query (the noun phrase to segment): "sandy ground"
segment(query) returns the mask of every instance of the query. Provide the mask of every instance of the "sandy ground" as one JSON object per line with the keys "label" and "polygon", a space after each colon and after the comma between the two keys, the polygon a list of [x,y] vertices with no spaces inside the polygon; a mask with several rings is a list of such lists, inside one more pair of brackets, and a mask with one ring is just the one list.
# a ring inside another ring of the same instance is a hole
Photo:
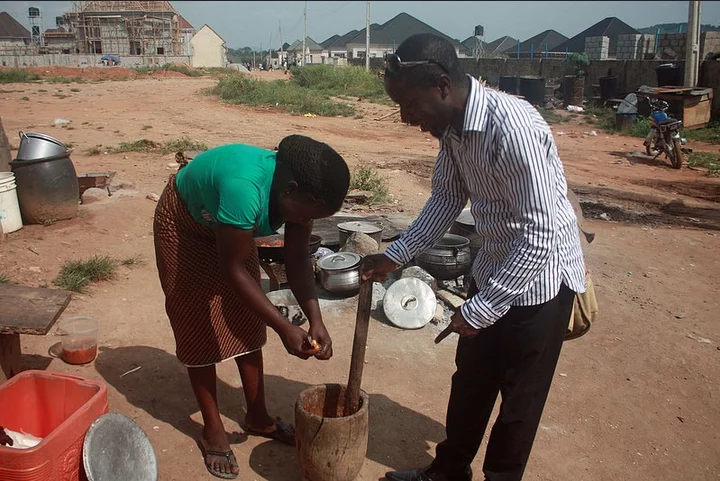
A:
{"label": "sandy ground", "polygon": [[[79,217],[49,226],[29,225],[0,242],[0,270],[14,282],[33,286],[50,285],[63,262],[102,253],[122,258],[140,254],[146,263],[133,268],[121,267],[115,280],[92,285],[85,294],[75,295],[63,317],[82,315],[98,319],[100,352],[94,364],[75,368],[47,355],[58,337],[23,336],[24,367],[79,374],[107,382],[110,410],[130,416],[146,431],[157,453],[162,480],[210,479],[195,443],[202,423],[183,367],[175,360],[173,341],[154,264],[151,225],[155,203],[145,195],[160,192],[174,167],[173,156],[141,153],[86,155],[87,148],[146,138],[157,142],[185,136],[212,146],[230,142],[246,142],[272,148],[287,134],[299,132],[330,143],[353,165],[370,162],[388,176],[394,200],[388,210],[415,216],[427,198],[437,141],[392,119],[373,120],[393,112],[391,107],[356,102],[362,118],[305,118],[267,109],[224,105],[202,92],[216,83],[213,79],[172,77],[68,85],[44,83],[4,85],[0,98],[3,125],[16,146],[18,130],[43,132],[73,145],[72,158],[78,173],[113,170],[126,186],[111,197],[81,205]],[[602,312],[590,334],[565,345],[525,479],[589,481],[626,480],[720,480],[720,387],[720,326],[717,321],[720,234],[715,231],[624,224],[589,219],[587,228],[597,233],[596,241],[585,249]],[[432,344],[439,327],[431,325],[416,331],[400,331],[375,316],[370,328],[363,387],[370,395],[370,442],[359,480],[379,480],[386,470],[426,465],[444,436],[443,425],[453,365],[455,340]],[[603,187],[706,207],[717,207],[720,181],[687,168],[672,170],[667,161],[635,161],[626,155],[642,148],[642,140],[602,134],[594,137],[583,134],[593,128],[575,121],[553,127],[571,185]],[[324,316],[335,343],[335,356],[329,362],[300,361],[286,354],[278,338],[271,336],[265,351],[268,400],[271,413],[291,421],[297,392],[310,385],[347,380],[355,316],[354,301],[324,301]],[[295,450],[261,438],[245,436],[237,424],[245,412],[239,377],[232,362],[218,366],[220,404],[243,480],[291,481],[299,479]],[[70,128],[52,127],[55,118],[71,119]],[[482,452],[472,467],[481,474]],[[696,149],[717,150],[716,146],[694,145]],[[140,366],[140,370],[121,378],[123,373]]]}

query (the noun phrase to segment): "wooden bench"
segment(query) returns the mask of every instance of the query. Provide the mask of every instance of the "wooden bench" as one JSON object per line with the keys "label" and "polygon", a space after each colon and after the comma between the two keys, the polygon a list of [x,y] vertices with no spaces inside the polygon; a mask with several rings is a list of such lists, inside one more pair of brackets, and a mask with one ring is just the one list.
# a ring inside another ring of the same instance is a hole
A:
{"label": "wooden bench", "polygon": [[10,284],[0,284],[0,384],[21,371],[21,351],[20,334],[41,335],[46,335],[70,302],[71,292],[63,290],[30,287]]}

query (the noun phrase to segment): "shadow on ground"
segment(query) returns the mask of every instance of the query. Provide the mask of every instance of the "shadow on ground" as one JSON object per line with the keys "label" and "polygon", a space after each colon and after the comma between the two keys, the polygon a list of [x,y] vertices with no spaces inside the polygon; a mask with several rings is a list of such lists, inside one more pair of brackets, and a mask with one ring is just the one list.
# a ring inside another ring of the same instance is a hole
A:
{"label": "shadow on ground", "polygon": [[[171,353],[145,345],[113,348],[101,348],[95,363],[96,368],[101,376],[133,405],[145,411],[153,418],[169,424],[190,438],[187,442],[193,443],[203,427],[191,418],[198,410],[185,369]],[[370,393],[370,411],[369,438],[367,458],[392,470],[428,465],[432,459],[428,452],[431,443],[437,443],[444,439],[444,426],[424,415],[397,403],[384,394]],[[291,481],[300,479],[295,448],[268,441],[256,446],[250,454],[250,467],[260,476],[270,481]],[[268,397],[268,408],[271,414],[288,411],[279,406],[295,402],[298,393],[311,385],[267,374],[265,378]],[[244,418],[245,408],[242,390],[231,386],[219,379],[217,384],[219,408],[224,415],[235,420]],[[228,433],[234,449],[247,438],[243,433]],[[144,367],[130,376],[120,377],[127,369],[139,365]]]}

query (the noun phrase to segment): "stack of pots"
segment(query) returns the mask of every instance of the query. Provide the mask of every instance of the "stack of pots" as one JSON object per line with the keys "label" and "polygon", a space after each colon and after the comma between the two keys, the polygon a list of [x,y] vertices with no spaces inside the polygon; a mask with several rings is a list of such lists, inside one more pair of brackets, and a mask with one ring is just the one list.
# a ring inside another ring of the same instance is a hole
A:
{"label": "stack of pots", "polygon": [[77,215],[79,202],[79,188],[76,171],[69,156],[70,150],[60,141],[44,134],[19,132],[20,144],[16,159],[10,163],[17,185],[17,195],[24,224],[40,224],[73,218]]}

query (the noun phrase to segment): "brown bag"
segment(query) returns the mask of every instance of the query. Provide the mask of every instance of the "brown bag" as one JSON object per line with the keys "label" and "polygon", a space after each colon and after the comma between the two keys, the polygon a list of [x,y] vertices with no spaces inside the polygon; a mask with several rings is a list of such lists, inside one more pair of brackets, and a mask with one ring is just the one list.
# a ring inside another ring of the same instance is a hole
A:
{"label": "brown bag", "polygon": [[573,308],[565,338],[565,340],[570,340],[578,338],[587,333],[594,322],[598,311],[598,306],[595,294],[594,287],[589,271],[586,271],[586,289],[584,293],[580,294],[576,294]]}

